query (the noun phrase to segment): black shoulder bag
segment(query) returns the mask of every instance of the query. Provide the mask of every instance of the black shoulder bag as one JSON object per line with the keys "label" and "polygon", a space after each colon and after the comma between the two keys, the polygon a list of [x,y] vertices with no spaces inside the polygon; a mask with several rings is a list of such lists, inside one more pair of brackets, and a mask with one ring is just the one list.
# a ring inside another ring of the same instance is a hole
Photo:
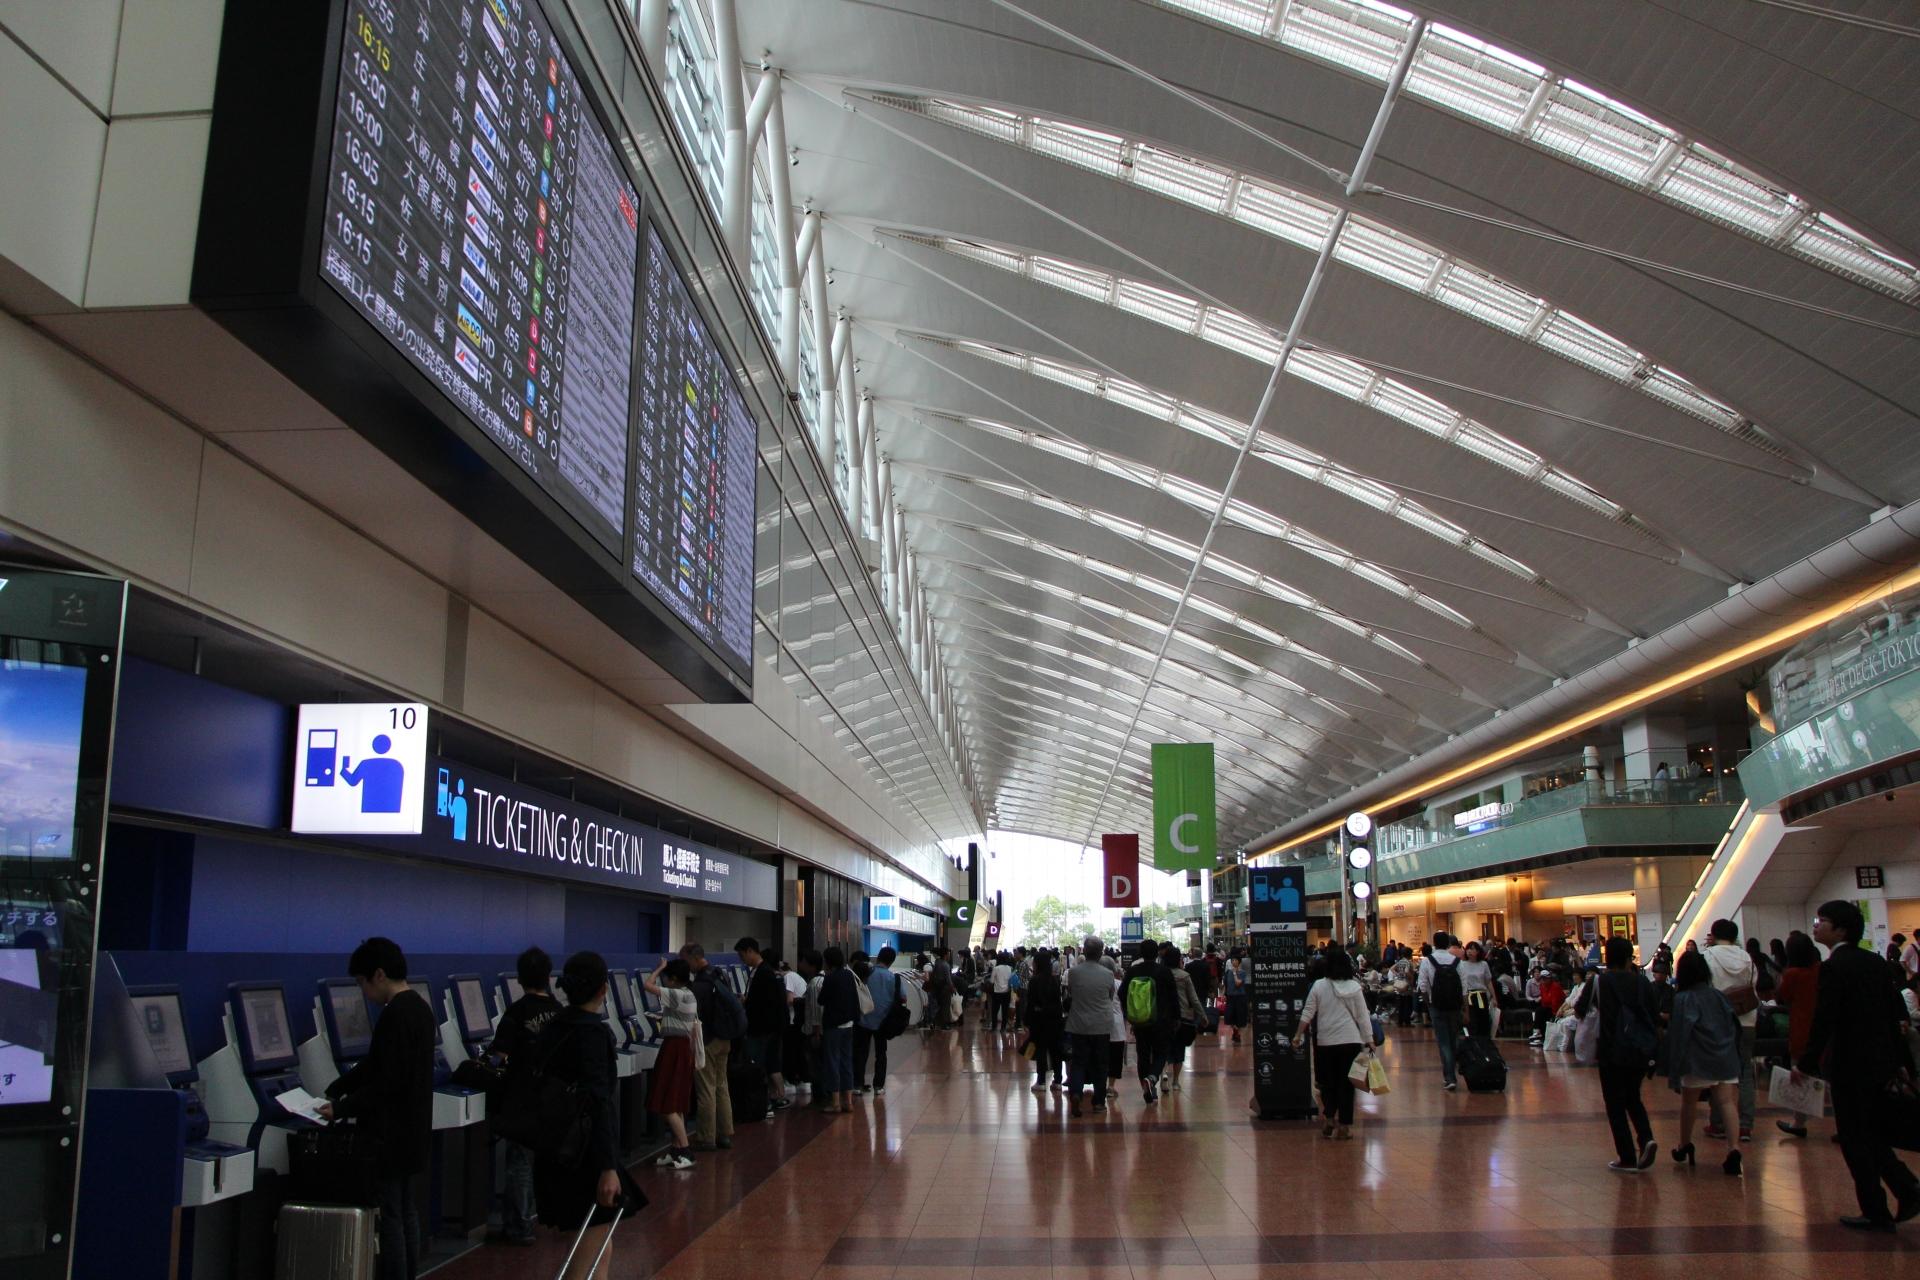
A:
{"label": "black shoulder bag", "polygon": [[561,1033],[536,1065],[520,1065],[524,1052],[511,1061],[502,1086],[489,1096],[489,1112],[493,1135],[514,1142],[568,1166],[577,1163],[586,1147],[593,1119],[593,1099],[578,1083],[562,1080],[547,1069],[557,1051],[573,1036],[573,1027]]}

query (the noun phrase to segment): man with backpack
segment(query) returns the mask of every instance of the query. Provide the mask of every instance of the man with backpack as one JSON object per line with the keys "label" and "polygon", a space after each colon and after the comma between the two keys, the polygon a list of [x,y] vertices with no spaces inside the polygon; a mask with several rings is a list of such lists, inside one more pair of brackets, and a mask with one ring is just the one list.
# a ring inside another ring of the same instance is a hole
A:
{"label": "man with backpack", "polygon": [[692,987],[703,1032],[705,1063],[696,1074],[696,1127],[693,1146],[697,1152],[731,1148],[735,1122],[727,1074],[733,1041],[745,1034],[747,1027],[746,1011],[736,995],[719,981],[700,944],[688,943],[679,950],[681,958],[686,960],[693,977]]}
{"label": "man with backpack", "polygon": [[1445,930],[1434,933],[1433,954],[1422,959],[1418,973],[1417,990],[1425,999],[1440,1054],[1444,1086],[1447,1091],[1455,1091],[1457,1087],[1455,1048],[1462,1031],[1464,991],[1458,967],[1460,957],[1453,951],[1454,940]]}
{"label": "man with backpack", "polygon": [[[563,1008],[550,991],[552,962],[547,953],[536,945],[519,954],[515,969],[524,994],[504,1011],[488,1051],[511,1063],[515,1055],[532,1046],[542,1030]],[[504,1144],[503,1239],[516,1246],[533,1246],[535,1215],[533,1180],[534,1154],[530,1148],[507,1139]]]}
{"label": "man with backpack", "polygon": [[755,1066],[766,1073],[770,1106],[776,1111],[790,1106],[785,1094],[783,1050],[786,1029],[789,1021],[787,991],[782,979],[767,962],[756,937],[748,936],[737,941],[735,953],[750,974],[745,1002],[746,1025],[743,1047],[745,1053]]}
{"label": "man with backpack", "polygon": [[1164,1070],[1168,1044],[1179,1019],[1179,998],[1172,974],[1158,958],[1158,945],[1152,939],[1143,939],[1139,945],[1139,958],[1127,971],[1122,990],[1123,1013],[1134,1034],[1138,1074],[1145,1103],[1152,1104],[1158,1099],[1158,1080]]}

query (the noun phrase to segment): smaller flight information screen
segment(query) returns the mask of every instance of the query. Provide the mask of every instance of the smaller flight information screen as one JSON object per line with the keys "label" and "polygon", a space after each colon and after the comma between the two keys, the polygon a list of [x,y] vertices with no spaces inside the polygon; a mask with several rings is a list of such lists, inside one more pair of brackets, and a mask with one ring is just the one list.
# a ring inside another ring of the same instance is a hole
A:
{"label": "smaller flight information screen", "polygon": [[757,431],[735,379],[656,228],[648,224],[641,303],[640,422],[634,448],[634,573],[698,635],[743,673],[751,669]]}
{"label": "smaller flight information screen", "polygon": [[608,550],[617,552],[623,533],[632,382],[640,201],[554,32],[534,0],[350,0],[344,36],[321,254],[321,274],[454,405]]}

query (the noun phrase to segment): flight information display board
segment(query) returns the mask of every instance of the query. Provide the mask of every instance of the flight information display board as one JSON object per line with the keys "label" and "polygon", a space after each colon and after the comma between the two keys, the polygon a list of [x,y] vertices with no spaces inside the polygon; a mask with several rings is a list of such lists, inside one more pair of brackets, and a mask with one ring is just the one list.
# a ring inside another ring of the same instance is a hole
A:
{"label": "flight information display board", "polygon": [[622,543],[632,398],[640,201],[550,24],[528,0],[351,0],[346,16],[321,249],[321,274],[363,317],[549,495],[611,551]]}
{"label": "flight information display board", "polygon": [[640,396],[642,417],[634,452],[634,574],[670,606],[683,622],[742,669],[750,667],[757,432],[730,367],[711,335],[657,229],[649,223],[642,299]]}

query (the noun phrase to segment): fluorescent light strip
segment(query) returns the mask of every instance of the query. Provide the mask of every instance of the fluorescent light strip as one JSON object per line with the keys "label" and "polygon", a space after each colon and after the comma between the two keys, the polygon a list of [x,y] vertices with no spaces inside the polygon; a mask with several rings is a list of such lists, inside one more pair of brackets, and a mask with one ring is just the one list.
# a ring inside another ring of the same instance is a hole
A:
{"label": "fluorescent light strip", "polygon": [[[1527,58],[1439,22],[1429,22],[1402,91],[1501,135],[1514,138],[1853,281],[1903,300],[1920,298],[1920,270],[1793,192],[1785,191],[1673,128],[1572,78],[1557,77]],[[1371,0],[1155,0],[1161,4],[1267,40],[1383,84],[1411,28],[1412,14]]]}

